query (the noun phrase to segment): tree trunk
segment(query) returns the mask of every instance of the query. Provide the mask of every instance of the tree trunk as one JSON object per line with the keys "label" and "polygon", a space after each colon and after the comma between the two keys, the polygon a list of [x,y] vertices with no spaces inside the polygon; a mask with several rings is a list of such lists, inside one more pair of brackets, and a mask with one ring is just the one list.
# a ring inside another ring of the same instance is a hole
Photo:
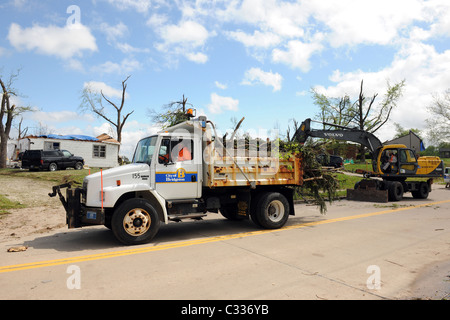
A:
{"label": "tree trunk", "polygon": [[0,134],[1,141],[0,146],[0,168],[6,168],[7,152],[7,148],[8,138],[3,132],[1,133]]}

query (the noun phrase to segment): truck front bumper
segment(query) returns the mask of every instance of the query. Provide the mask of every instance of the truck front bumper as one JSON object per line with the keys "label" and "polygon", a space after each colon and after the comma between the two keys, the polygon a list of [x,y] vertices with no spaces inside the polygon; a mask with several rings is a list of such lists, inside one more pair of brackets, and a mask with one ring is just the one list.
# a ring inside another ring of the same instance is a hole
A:
{"label": "truck front bumper", "polygon": [[[54,197],[58,194],[59,198],[65,209],[66,213],[66,222],[69,229],[93,225],[105,225],[105,210],[102,208],[98,208],[86,207],[82,202],[82,196],[85,191],[83,188],[72,188],[70,184],[64,184],[52,187],[53,192],[48,194],[50,197]],[[66,198],[61,192],[61,188],[66,188]]]}

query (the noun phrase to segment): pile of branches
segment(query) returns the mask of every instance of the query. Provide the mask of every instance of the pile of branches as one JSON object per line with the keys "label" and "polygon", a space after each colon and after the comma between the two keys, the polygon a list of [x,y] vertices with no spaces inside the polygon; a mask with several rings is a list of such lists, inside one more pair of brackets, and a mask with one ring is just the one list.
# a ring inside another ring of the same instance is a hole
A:
{"label": "pile of branches", "polygon": [[295,199],[303,199],[309,203],[312,203],[318,206],[322,214],[326,213],[327,209],[327,202],[331,202],[337,198],[337,191],[339,187],[339,183],[337,179],[334,171],[324,170],[318,160],[318,155],[324,152],[323,149],[323,145],[310,143],[308,144],[302,145],[296,142],[287,142],[280,139],[279,144],[280,157],[285,158],[286,159],[299,154],[302,159],[302,168],[304,173],[303,178],[303,185],[295,187]]}

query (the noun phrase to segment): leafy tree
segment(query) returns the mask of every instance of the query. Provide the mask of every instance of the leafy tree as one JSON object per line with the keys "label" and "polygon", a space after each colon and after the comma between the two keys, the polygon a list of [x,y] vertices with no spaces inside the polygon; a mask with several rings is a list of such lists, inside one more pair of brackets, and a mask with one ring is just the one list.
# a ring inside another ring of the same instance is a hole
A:
{"label": "leafy tree", "polygon": [[[369,132],[374,133],[382,127],[389,119],[392,111],[396,106],[405,85],[405,79],[393,85],[387,82],[387,91],[380,103],[376,104],[378,93],[376,93],[368,100],[364,93],[363,80],[360,85],[360,91],[357,99],[352,103],[349,96],[345,95],[341,98],[326,97],[325,95],[319,94],[313,89],[313,98],[314,102],[320,109],[320,113],[318,117],[323,121],[344,126],[353,127]],[[364,146],[360,146],[361,161],[365,161],[365,157]]]}
{"label": "leafy tree", "polygon": [[182,122],[189,120],[190,117],[186,114],[187,109],[185,108],[188,106],[194,106],[186,101],[189,100],[183,96],[181,101],[170,102],[170,103],[163,106],[163,111],[159,112],[153,109],[148,109],[148,114],[152,119],[153,122],[159,124],[163,128],[167,128],[175,125]]}
{"label": "leafy tree", "polygon": [[450,89],[447,89],[442,95],[436,94],[433,97],[433,103],[428,107],[428,111],[431,113],[432,117],[426,120],[428,129],[429,129],[428,135],[430,139],[433,144],[437,145],[443,142],[450,142]]}
{"label": "leafy tree", "polygon": [[399,124],[398,123],[394,123],[395,128],[396,132],[394,139],[397,138],[408,135],[410,131],[414,133],[419,136],[421,136],[421,130],[414,128],[410,129],[406,129]]}

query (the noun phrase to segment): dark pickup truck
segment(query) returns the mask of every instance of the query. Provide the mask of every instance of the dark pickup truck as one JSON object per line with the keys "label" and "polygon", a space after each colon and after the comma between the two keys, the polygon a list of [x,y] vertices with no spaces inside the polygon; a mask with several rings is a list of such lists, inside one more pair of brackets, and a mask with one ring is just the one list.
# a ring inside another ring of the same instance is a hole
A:
{"label": "dark pickup truck", "polygon": [[39,170],[46,169],[44,170],[54,171],[60,169],[65,169],[69,167],[79,170],[83,168],[84,164],[84,159],[78,156],[74,156],[73,154],[66,150],[51,150],[47,151],[41,150],[26,150],[22,156],[22,168],[32,170]]}

